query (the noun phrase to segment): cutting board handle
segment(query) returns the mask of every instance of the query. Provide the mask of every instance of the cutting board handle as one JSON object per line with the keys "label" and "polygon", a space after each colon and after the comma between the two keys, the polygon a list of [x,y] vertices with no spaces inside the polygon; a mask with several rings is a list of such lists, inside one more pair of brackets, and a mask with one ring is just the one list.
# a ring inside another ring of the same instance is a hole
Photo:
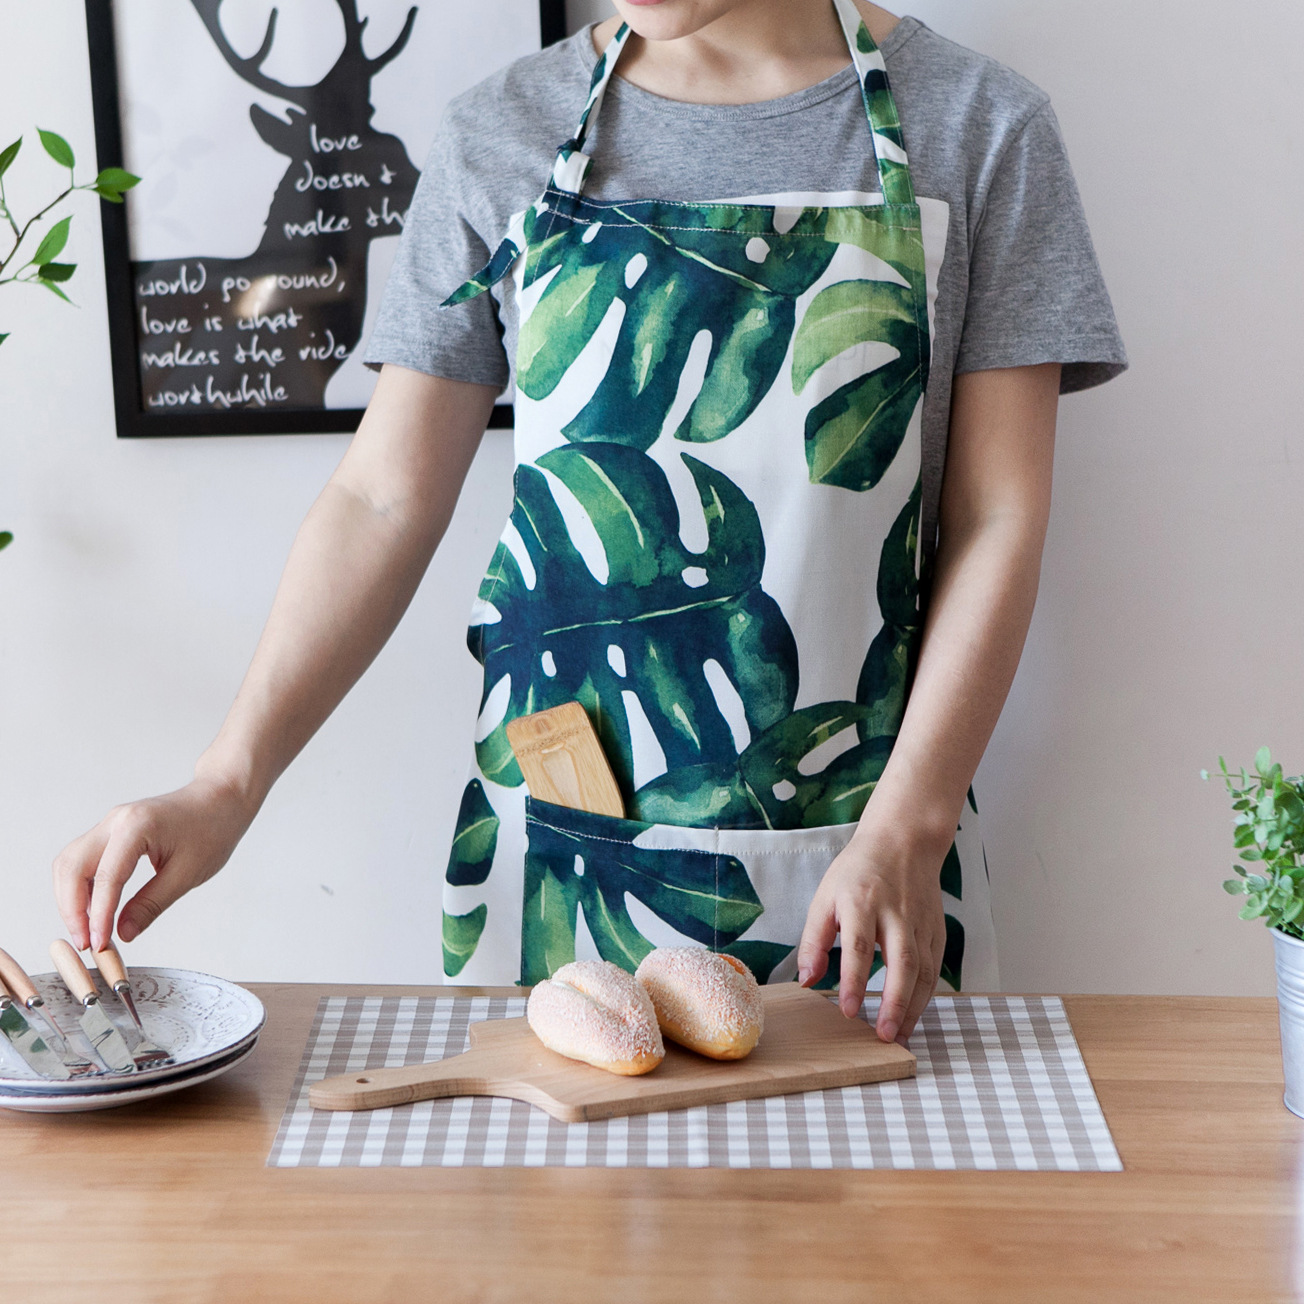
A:
{"label": "cutting board handle", "polygon": [[321,1110],[356,1111],[396,1106],[423,1100],[465,1095],[485,1094],[487,1085],[483,1052],[473,1049],[439,1061],[397,1067],[366,1069],[321,1080],[310,1086],[309,1097],[312,1107]]}

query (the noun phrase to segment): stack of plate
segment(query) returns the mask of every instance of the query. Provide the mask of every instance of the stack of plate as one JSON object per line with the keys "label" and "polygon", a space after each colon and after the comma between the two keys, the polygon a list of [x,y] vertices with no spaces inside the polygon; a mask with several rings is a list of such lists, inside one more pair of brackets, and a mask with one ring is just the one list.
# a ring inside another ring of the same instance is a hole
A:
{"label": "stack of plate", "polygon": [[[253,1050],[266,1017],[263,1005],[253,994],[226,980],[191,971],[148,967],[131,969],[131,983],[139,1014],[149,1039],[172,1054],[173,1063],[128,1074],[106,1074],[61,1081],[42,1078],[0,1037],[0,1108],[43,1113],[73,1112],[116,1107],[167,1094],[213,1079],[240,1064]],[[35,975],[32,979],[78,1053],[94,1061],[79,1025],[81,1009],[56,974]],[[124,1033],[128,1046],[134,1047],[138,1038],[129,1017],[115,993],[99,980],[103,1009]],[[33,1025],[40,1031],[40,1021],[33,1016]]]}

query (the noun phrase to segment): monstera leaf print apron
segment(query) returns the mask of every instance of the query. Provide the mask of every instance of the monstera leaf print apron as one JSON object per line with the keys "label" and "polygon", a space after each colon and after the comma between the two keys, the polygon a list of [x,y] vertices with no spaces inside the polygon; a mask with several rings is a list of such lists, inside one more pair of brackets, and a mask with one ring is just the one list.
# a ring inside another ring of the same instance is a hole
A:
{"label": "monstera leaf print apron", "polygon": [[[880,188],[877,193],[768,195],[711,202],[593,201],[582,194],[591,159],[584,151],[629,30],[622,27],[597,64],[588,102],[541,198],[515,219],[489,265],[448,300],[448,310],[511,274],[519,302],[514,505],[480,590],[467,643],[485,672],[473,772],[463,797],[444,887],[444,972],[466,983],[535,983],[572,959],[602,957],[632,970],[653,946],[698,943],[742,958],[762,981],[791,980],[807,909],[825,870],[849,840],[897,737],[919,645],[920,408],[929,366],[931,307],[945,241],[947,205],[917,201],[882,58],[850,0],[834,0],[860,79]],[[587,707],[626,800],[625,820],[567,809],[529,798],[505,733],[505,722],[573,699]],[[971,800],[940,875],[948,920],[943,982],[983,989],[996,985],[994,942],[982,849]],[[825,983],[837,982],[838,950]]]}

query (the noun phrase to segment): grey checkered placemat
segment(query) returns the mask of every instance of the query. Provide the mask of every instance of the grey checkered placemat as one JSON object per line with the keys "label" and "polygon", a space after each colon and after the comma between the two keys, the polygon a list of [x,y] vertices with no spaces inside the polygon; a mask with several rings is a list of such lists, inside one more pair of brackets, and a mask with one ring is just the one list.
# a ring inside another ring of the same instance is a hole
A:
{"label": "grey checkered placemat", "polygon": [[[271,1166],[531,1166],[986,1169],[1117,1171],[1123,1168],[1059,997],[936,997],[909,1043],[919,1062],[915,1079],[568,1125],[523,1102],[485,1097],[448,1099],[362,1113],[313,1111],[308,1102],[308,1084],[337,1074],[444,1058],[469,1048],[468,1025],[475,1020],[523,1015],[524,997],[322,997],[297,1080],[267,1163]],[[877,998],[869,999],[861,1014],[873,1022]]]}

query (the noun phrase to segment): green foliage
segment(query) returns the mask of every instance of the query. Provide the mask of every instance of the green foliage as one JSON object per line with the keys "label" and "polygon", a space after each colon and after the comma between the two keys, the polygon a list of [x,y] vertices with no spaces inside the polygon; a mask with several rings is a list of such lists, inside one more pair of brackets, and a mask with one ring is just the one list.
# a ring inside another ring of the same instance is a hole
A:
{"label": "green foliage", "polygon": [[1304,777],[1288,778],[1279,763],[1273,762],[1268,748],[1262,746],[1256,754],[1253,771],[1229,771],[1223,758],[1219,758],[1220,772],[1232,801],[1235,831],[1233,843],[1243,864],[1232,867],[1237,877],[1225,881],[1223,885],[1228,894],[1248,897],[1239,914],[1244,919],[1262,918],[1266,926],[1304,940],[1304,862]]}
{"label": "green foliage", "polygon": [[72,149],[68,142],[58,134],[38,128],[38,134],[42,144],[48,154],[58,164],[71,170],[75,168],[75,157]]}
{"label": "green foliage", "polygon": [[11,544],[14,536],[10,531],[0,531],[0,550],[2,550]]}
{"label": "green foliage", "polygon": [[[673,434],[682,441],[707,442],[725,437],[752,413],[780,373],[795,324],[797,300],[820,276],[836,252],[836,244],[822,238],[823,211],[806,209],[794,230],[811,238],[784,241],[756,262],[753,256],[772,228],[769,210],[722,205],[675,208],[668,215],[653,204],[618,205],[579,240],[546,235],[555,220],[552,213],[532,214],[524,286],[552,277],[522,328],[518,354],[517,383],[526,395],[540,400],[552,392],[618,302],[624,309],[611,361],[592,397],[563,431],[571,441],[617,442],[646,451],[661,434],[675,400],[693,343],[705,331],[712,341],[700,391]],[[673,242],[662,227],[673,227]]]}
{"label": "green foliage", "polygon": [[496,849],[500,822],[488,800],[480,780],[474,778],[464,790],[446,875],[447,882],[456,886],[473,886],[485,883],[491,869]]}
{"label": "green foliage", "polygon": [[[709,536],[704,552],[694,553],[681,542],[679,510],[665,474],[651,457],[620,444],[596,442],[558,447],[518,470],[512,518],[535,576],[530,583],[512,551],[500,543],[479,596],[502,618],[472,628],[469,646],[485,668],[485,698],[504,679],[511,680],[506,720],[577,699],[593,720],[631,812],[644,818],[634,797],[630,724],[623,692],[635,692],[672,771],[715,762],[736,765],[737,747],[706,676],[705,663],[714,659],[736,687],[754,737],[784,718],[793,708],[797,678],[795,640],[775,601],[760,588],[765,552],[756,509],[729,479],[686,453],[681,455],[697,486]],[[602,545],[609,569],[605,582],[596,578],[574,546],[548,478],[562,483],[586,514]],[[480,769],[492,781],[513,787],[523,782],[501,723],[476,746]],[[686,583],[685,571],[697,571],[698,585]]]}
{"label": "green foliage", "polygon": [[[138,184],[139,178],[120,168],[108,168],[99,172],[93,181],[78,184],[75,178],[75,154],[70,144],[57,133],[38,128],[38,136],[47,155],[56,163],[69,171],[68,184],[48,203],[21,225],[11,209],[4,187],[4,178],[18,156],[23,142],[22,136],[0,151],[0,226],[7,226],[11,237],[10,249],[0,259],[0,284],[27,284],[40,286],[66,302],[72,302],[61,286],[71,280],[77,264],[55,261],[68,243],[72,215],[61,217],[41,233],[38,225],[77,190],[95,193],[108,202],[121,203],[123,193]],[[27,243],[30,237],[38,237],[34,252],[24,261],[20,261],[20,251]],[[8,338],[8,333],[0,333],[0,345]]]}
{"label": "green foliage", "polygon": [[819,292],[803,318],[794,342],[792,377],[794,392],[801,394],[814,372],[847,350],[875,343],[889,344],[897,353],[891,360],[853,378],[816,404],[807,415],[805,433],[809,480],[863,492],[878,483],[899,450],[928,377],[929,353],[927,324],[917,316],[926,300],[925,267],[922,239],[917,229],[901,225],[887,211],[851,207],[829,210],[825,237],[854,244],[883,259],[902,281],[862,280],[839,282]]}
{"label": "green foliage", "polygon": [[476,949],[487,918],[487,906],[483,903],[465,915],[459,916],[444,914],[443,919],[443,948],[445,973],[451,977],[458,975]]}
{"label": "green foliage", "polygon": [[[601,957],[631,972],[654,945],[637,930],[624,903],[628,893],[679,932],[708,947],[731,947],[759,917],[763,909],[744,867],[736,857],[699,850],[648,849],[633,843],[648,825],[531,801],[527,803],[529,848],[526,859],[521,983],[529,985],[548,977],[557,967],[574,959],[577,915],[581,911]],[[756,949],[769,944],[752,944],[754,959],[770,958],[770,968],[781,956]]]}

